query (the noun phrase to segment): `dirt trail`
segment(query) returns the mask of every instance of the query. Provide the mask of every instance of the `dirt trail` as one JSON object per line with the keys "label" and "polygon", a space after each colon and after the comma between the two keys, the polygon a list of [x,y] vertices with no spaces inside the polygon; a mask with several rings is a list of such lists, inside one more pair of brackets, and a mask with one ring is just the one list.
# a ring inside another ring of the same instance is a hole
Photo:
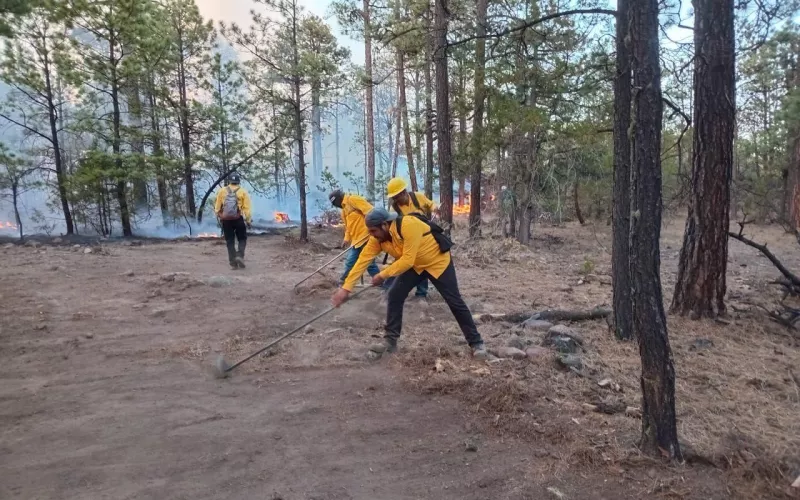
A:
{"label": "dirt trail", "polygon": [[[455,400],[419,396],[406,391],[389,365],[346,360],[351,354],[335,348],[339,362],[319,363],[308,359],[312,338],[292,340],[281,354],[226,381],[213,380],[202,370],[210,351],[249,335],[259,339],[292,325],[325,306],[327,292],[303,298],[285,289],[324,256],[286,247],[281,238],[253,239],[249,247],[251,267],[238,275],[227,270],[222,257],[225,248],[212,241],[127,247],[111,245],[102,253],[85,254],[68,246],[34,249],[17,247],[3,250],[0,305],[4,311],[0,341],[0,498],[195,498],[372,499],[418,498],[499,499],[545,498],[547,485],[579,499],[584,479],[531,477],[531,453],[524,443],[479,433]],[[349,304],[318,329],[344,328],[339,340],[362,350],[370,339],[360,318],[366,312],[373,324],[381,319],[375,298],[361,304]],[[478,442],[478,452],[466,452],[465,440]]]}

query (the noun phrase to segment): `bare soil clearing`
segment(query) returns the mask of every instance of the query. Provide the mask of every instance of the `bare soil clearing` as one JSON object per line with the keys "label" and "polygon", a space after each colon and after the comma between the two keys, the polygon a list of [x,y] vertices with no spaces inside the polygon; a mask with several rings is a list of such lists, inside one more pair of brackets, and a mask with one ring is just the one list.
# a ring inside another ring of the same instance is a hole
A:
{"label": "bare soil clearing", "polygon": [[[377,363],[364,360],[365,347],[380,337],[384,311],[375,292],[366,293],[236,372],[231,380],[215,381],[205,371],[217,351],[233,362],[325,308],[333,288],[330,278],[314,278],[293,292],[291,286],[337,252],[326,248],[340,240],[338,232],[321,230],[312,235],[317,244],[301,245],[279,236],[250,239],[247,270],[229,271],[220,240],[94,246],[91,254],[70,244],[0,249],[0,402],[0,498],[94,498],[473,499],[618,498],[789,498],[793,492],[781,476],[798,465],[800,397],[788,370],[800,371],[800,355],[796,343],[748,302],[769,300],[773,293],[767,282],[777,275],[769,263],[745,246],[732,241],[728,291],[735,306],[728,324],[670,318],[670,337],[675,354],[680,435],[702,456],[729,463],[728,470],[701,465],[666,467],[634,453],[639,422],[634,415],[596,413],[584,405],[604,401],[639,406],[637,346],[613,342],[602,320],[574,324],[584,338],[586,378],[559,369],[549,349],[536,359],[483,364],[470,360],[456,324],[437,295],[429,305],[408,303],[400,353]],[[494,239],[455,250],[462,291],[476,313],[502,313],[553,308],[589,309],[610,301],[607,227],[537,228],[537,242],[529,249]],[[670,298],[683,224],[673,223],[665,229],[662,257],[665,297]],[[500,347],[517,337],[537,346],[544,332],[528,332],[513,324],[491,323],[480,326],[489,346]],[[774,228],[754,228],[751,237],[766,242],[791,268],[800,269],[797,244]],[[614,383],[600,388],[597,380],[607,378]]]}

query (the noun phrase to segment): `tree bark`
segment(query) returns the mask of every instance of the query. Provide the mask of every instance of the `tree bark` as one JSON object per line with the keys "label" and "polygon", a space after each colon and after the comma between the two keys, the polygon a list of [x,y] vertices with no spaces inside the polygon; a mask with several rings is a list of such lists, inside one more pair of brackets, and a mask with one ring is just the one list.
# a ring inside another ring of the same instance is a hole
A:
{"label": "tree bark", "polygon": [[435,41],[433,57],[436,75],[436,122],[439,168],[440,206],[439,211],[441,219],[446,225],[448,230],[452,226],[453,214],[453,191],[452,148],[450,118],[449,85],[448,68],[447,43],[448,19],[449,14],[448,5],[448,0],[435,0],[435,21],[434,25]]}
{"label": "tree bark", "polygon": [[[300,215],[301,219],[300,234],[300,242],[308,242],[307,206],[305,160],[304,149],[304,139],[302,117],[302,112],[301,87],[302,81],[299,72],[299,66],[300,60],[298,42],[298,19],[299,15],[297,2],[295,0],[292,4],[293,11],[292,16],[292,39],[293,61],[293,74],[292,81],[294,102],[292,103],[294,110],[295,140],[298,150],[297,177],[298,175],[298,188],[300,199]],[[368,0],[365,0],[365,6],[368,6]]]}
{"label": "tree bark", "polygon": [[630,3],[633,78],[634,82],[632,137],[630,263],[631,274],[634,330],[638,339],[642,367],[641,384],[643,396],[641,450],[653,456],[680,459],[681,453],[677,435],[674,392],[674,369],[668,337],[660,277],[660,254],[659,245],[662,206],[660,153],[663,107],[661,89],[661,75],[659,55],[659,17],[658,0],[637,0]]}
{"label": "tree bark", "polygon": [[405,63],[404,53],[398,49],[397,60],[399,94],[400,108],[405,145],[405,155],[407,159],[407,167],[412,191],[417,191],[418,187],[413,155],[414,151],[412,143],[406,92]]}
{"label": "tree bark", "polygon": [[420,175],[424,176],[422,150],[423,136],[424,132],[421,126],[422,121],[421,100],[421,94],[422,86],[420,70],[418,64],[415,68],[415,84],[414,88],[415,108],[415,125],[414,129],[415,135],[415,167],[420,170]]}
{"label": "tree bark", "polygon": [[670,312],[684,315],[689,314],[694,320],[702,317],[713,318],[726,313],[725,304],[729,217],[735,119],[735,55],[734,0],[695,0],[694,117],[692,187],[677,280]]}
{"label": "tree bark", "polygon": [[161,144],[161,135],[158,118],[157,109],[157,101],[155,93],[155,83],[152,75],[150,75],[147,87],[147,95],[150,114],[152,150],[155,161],[156,181],[159,200],[159,204],[162,215],[162,221],[166,224],[169,217],[168,199],[166,181],[164,174],[162,161],[163,157],[163,152]]}
{"label": "tree bark", "polygon": [[366,123],[366,148],[367,192],[369,200],[374,200],[375,190],[375,134],[374,130],[373,77],[372,47],[371,30],[371,20],[369,0],[363,0],[364,37],[365,47],[365,61],[366,85],[365,93]]}
{"label": "tree bark", "polygon": [[580,225],[584,225],[585,221],[582,213],[579,201],[579,181],[576,175],[576,178],[573,184],[573,198],[576,215]]}
{"label": "tree bark", "polygon": [[431,27],[431,20],[432,14],[429,5],[427,16],[427,30],[428,34],[424,43],[425,47],[425,126],[426,152],[425,189],[426,196],[430,199],[433,199],[433,188],[434,170],[433,147],[434,114],[432,97],[434,91],[433,87],[432,64],[432,50],[434,39]]}
{"label": "tree bark", "polygon": [[58,118],[54,96],[54,92],[52,81],[51,67],[52,63],[49,59],[48,52],[45,48],[43,51],[43,64],[44,72],[46,101],[53,149],[54,161],[58,190],[66,227],[66,234],[70,235],[74,233],[74,225],[67,195],[65,170],[58,132]]}
{"label": "tree bark", "polygon": [[[181,55],[178,64],[179,116],[179,126],[181,138],[181,146],[183,154],[184,172],[184,179],[186,190],[186,210],[188,214],[195,214],[196,208],[191,152],[191,144],[187,88],[185,62]],[[182,32],[178,32],[179,53],[183,54],[184,50],[183,45]]]}
{"label": "tree bark", "polygon": [[120,90],[120,84],[117,71],[117,65],[114,36],[109,39],[109,55],[111,86],[112,112],[112,149],[116,171],[116,195],[120,210],[120,218],[124,237],[132,236],[132,231],[129,208],[127,198],[127,182],[124,175],[124,167],[121,155],[121,115],[119,94]]}
{"label": "tree bark", "polygon": [[[787,141],[788,145],[788,161],[787,165],[785,195],[786,201],[784,205],[788,211],[786,219],[789,225],[796,233],[800,235],[800,117],[795,114],[789,120]],[[796,59],[787,58],[787,91],[796,94],[800,91],[800,68]],[[800,52],[800,48],[796,45],[792,48],[795,53]]]}
{"label": "tree bark", "polygon": [[631,150],[629,132],[631,117],[631,62],[629,34],[630,30],[630,0],[617,0],[618,13],[616,24],[616,73],[614,83],[614,124],[613,128],[614,156],[612,226],[613,237],[612,242],[613,324],[616,338],[622,340],[631,340],[634,335],[632,318],[631,287],[629,263],[630,259],[629,237],[630,229],[630,188]]}
{"label": "tree bark", "polygon": [[312,142],[312,179],[319,179],[323,169],[322,146],[321,106],[320,101],[320,89],[318,84],[314,84],[312,87],[311,99],[312,98],[311,122]]}
{"label": "tree bark", "polygon": [[472,129],[471,174],[471,201],[469,217],[469,231],[470,237],[480,236],[481,230],[481,186],[484,132],[483,119],[485,104],[485,38],[487,30],[486,21],[488,4],[488,0],[477,0],[476,9],[476,33],[474,95],[475,106]]}

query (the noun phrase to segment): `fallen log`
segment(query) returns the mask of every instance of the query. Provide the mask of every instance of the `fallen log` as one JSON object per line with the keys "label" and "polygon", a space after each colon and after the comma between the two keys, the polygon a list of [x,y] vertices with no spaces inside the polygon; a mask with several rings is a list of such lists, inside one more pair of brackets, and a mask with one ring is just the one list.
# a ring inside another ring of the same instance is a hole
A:
{"label": "fallen log", "polygon": [[565,310],[555,309],[536,312],[524,312],[501,314],[484,314],[476,316],[480,321],[484,322],[501,321],[499,322],[520,323],[529,320],[564,321],[580,321],[602,319],[609,317],[613,311],[609,308],[599,306],[590,310]]}

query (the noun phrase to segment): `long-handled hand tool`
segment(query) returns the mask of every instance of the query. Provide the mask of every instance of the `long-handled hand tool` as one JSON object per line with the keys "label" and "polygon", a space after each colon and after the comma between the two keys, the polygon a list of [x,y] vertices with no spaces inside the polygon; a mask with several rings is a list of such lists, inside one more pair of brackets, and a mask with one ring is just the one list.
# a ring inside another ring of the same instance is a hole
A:
{"label": "long-handled hand tool", "polygon": [[336,260],[340,258],[346,253],[357,245],[365,241],[369,236],[363,238],[346,249],[334,257],[307,276],[302,280],[295,284],[294,287],[295,288],[309,279],[321,271],[329,265]]}
{"label": "long-handled hand tool", "polygon": [[[293,330],[276,339],[257,351],[231,366],[227,364],[222,355],[218,356],[213,365],[213,373],[216,378],[226,378],[230,372],[246,362],[293,335],[307,326],[323,317],[333,311],[337,307],[331,306],[311,319],[307,321]],[[365,287],[351,295],[351,299],[372,288],[373,287]]]}

